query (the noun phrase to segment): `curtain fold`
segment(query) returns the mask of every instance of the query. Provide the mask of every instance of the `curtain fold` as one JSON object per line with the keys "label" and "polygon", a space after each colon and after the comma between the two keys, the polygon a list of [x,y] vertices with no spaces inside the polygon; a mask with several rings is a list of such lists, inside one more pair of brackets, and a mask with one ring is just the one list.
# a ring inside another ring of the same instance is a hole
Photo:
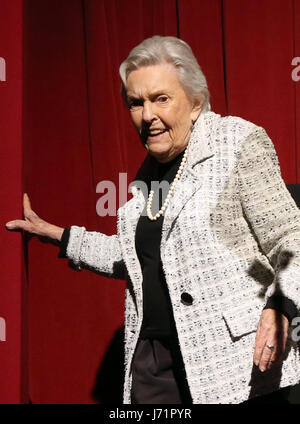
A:
{"label": "curtain fold", "polygon": [[264,127],[272,139],[277,151],[286,183],[296,182],[296,136],[295,132],[294,83],[291,77],[291,61],[294,55],[293,0],[254,0],[250,2],[243,0],[239,1],[237,6],[237,0],[224,0],[224,22],[226,38],[226,62],[228,105],[228,114],[237,115],[254,122]]}
{"label": "curtain fold", "polygon": [[1,62],[5,64],[5,69],[1,68],[2,72],[0,76],[0,155],[1,159],[0,176],[0,190],[1,204],[0,213],[1,229],[0,260],[1,269],[0,288],[0,403],[13,403],[26,402],[28,398],[28,380],[27,376],[28,368],[28,353],[27,312],[27,288],[22,234],[9,232],[5,228],[5,223],[22,213],[20,201],[22,190],[22,53],[22,0],[11,2],[4,0],[0,0],[0,52]]}
{"label": "curtain fold", "polygon": [[223,115],[227,115],[226,94],[226,68],[225,70],[226,59],[224,55],[224,47],[223,8],[222,1],[218,0],[191,0],[187,1],[183,0],[178,0],[178,12],[180,33],[180,37],[190,45],[207,79],[208,85],[211,95],[211,102],[212,110]]}

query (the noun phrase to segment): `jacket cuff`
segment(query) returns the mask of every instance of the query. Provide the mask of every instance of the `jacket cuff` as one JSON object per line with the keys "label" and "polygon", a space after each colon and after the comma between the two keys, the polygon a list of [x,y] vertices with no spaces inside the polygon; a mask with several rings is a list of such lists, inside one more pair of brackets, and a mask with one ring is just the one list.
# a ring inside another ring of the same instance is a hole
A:
{"label": "jacket cuff", "polygon": [[281,313],[287,317],[290,323],[298,314],[297,308],[292,300],[286,297],[279,295],[272,295],[268,300],[264,309],[274,309]]}
{"label": "jacket cuff", "polygon": [[62,236],[60,243],[60,250],[58,256],[60,258],[65,258],[67,257],[66,253],[69,240],[70,234],[70,228],[66,228],[63,233]]}

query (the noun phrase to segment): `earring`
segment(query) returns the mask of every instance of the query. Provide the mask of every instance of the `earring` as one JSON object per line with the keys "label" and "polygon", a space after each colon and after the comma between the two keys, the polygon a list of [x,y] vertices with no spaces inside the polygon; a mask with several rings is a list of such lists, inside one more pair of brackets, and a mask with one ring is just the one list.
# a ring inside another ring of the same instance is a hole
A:
{"label": "earring", "polygon": [[192,132],[194,128],[194,123],[196,122],[192,120],[192,122],[190,128],[191,133]]}

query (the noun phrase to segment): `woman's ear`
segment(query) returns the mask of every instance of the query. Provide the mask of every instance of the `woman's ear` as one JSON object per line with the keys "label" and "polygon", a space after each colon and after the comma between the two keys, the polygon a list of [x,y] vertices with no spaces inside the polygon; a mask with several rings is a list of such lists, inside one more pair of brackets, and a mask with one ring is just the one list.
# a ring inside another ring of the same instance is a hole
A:
{"label": "woman's ear", "polygon": [[200,114],[202,108],[203,102],[203,100],[196,100],[194,103],[193,108],[191,114],[191,119],[194,123],[197,120]]}

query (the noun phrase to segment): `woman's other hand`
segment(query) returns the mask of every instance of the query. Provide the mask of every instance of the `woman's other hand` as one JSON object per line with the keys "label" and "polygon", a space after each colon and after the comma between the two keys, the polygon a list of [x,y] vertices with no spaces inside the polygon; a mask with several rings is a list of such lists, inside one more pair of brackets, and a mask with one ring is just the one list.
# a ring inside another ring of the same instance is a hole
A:
{"label": "woman's other hand", "polygon": [[27,194],[24,192],[23,199],[23,208],[24,220],[15,220],[7,222],[6,225],[7,229],[12,230],[18,230],[20,229],[35,235],[47,237],[51,238],[51,239],[60,241],[64,230],[63,228],[53,225],[45,221],[38,216],[31,208],[30,200]]}
{"label": "woman's other hand", "polygon": [[259,368],[262,372],[271,368],[273,364],[279,363],[283,361],[288,333],[289,322],[286,316],[274,309],[266,309],[262,312],[257,331],[253,361]]}

